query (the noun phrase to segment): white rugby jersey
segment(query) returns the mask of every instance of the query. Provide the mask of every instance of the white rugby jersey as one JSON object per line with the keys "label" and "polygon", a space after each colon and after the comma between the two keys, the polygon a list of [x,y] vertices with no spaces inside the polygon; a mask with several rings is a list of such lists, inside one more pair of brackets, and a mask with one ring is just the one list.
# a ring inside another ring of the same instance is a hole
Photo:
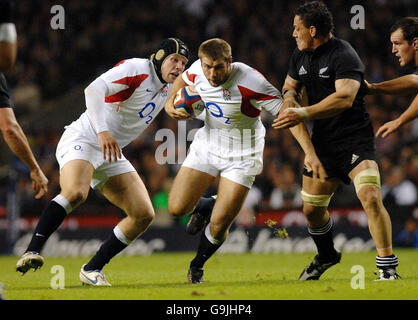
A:
{"label": "white rugby jersey", "polygon": [[201,61],[197,59],[182,75],[184,81],[189,85],[193,85],[205,103],[204,127],[198,130],[195,136],[196,143],[201,143],[210,147],[210,151],[224,157],[243,156],[263,151],[264,145],[265,128],[262,123],[260,117],[263,108],[274,116],[278,114],[283,102],[280,91],[270,84],[262,74],[253,68],[243,63],[235,62],[231,64],[231,75],[225,83],[217,87],[212,87],[204,75],[201,65]]}
{"label": "white rugby jersey", "polygon": [[[105,114],[106,124],[111,134],[116,140],[121,148],[124,147],[140,135],[151,123],[163,108],[168,96],[172,84],[163,84],[159,79],[152,63],[149,59],[133,58],[131,59],[123,60],[99,77],[106,83],[107,88],[105,97],[103,103],[103,111]],[[78,120],[74,121],[69,127],[78,131],[92,143],[100,148],[96,132],[87,111],[85,111]],[[117,103],[121,106],[118,112],[117,108]]]}

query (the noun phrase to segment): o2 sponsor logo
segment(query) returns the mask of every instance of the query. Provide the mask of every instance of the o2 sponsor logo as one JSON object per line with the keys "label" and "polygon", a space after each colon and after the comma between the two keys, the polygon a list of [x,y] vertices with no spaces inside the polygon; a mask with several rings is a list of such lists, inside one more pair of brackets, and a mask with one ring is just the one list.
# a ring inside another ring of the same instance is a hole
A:
{"label": "o2 sponsor logo", "polygon": [[138,113],[139,117],[143,119],[146,119],[145,123],[149,125],[153,118],[153,115],[150,114],[155,110],[156,105],[152,102],[148,102]]}
{"label": "o2 sponsor logo", "polygon": [[225,124],[231,124],[230,119],[229,117],[224,116],[223,110],[222,110],[220,106],[215,103],[211,102],[207,103],[206,102],[206,107],[209,113],[216,118],[224,118],[225,120]]}

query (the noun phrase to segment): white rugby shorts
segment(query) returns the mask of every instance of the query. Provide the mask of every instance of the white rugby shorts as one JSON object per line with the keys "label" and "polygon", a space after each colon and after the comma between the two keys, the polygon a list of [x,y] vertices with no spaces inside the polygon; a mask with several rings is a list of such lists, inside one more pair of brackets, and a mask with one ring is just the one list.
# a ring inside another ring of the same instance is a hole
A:
{"label": "white rugby shorts", "polygon": [[211,152],[210,151],[210,147],[206,145],[191,143],[188,154],[182,165],[183,166],[207,173],[215,177],[219,175],[250,189],[255,180],[255,176],[261,173],[263,165],[262,152],[258,152],[253,156],[249,156],[233,158],[233,159],[221,157]]}
{"label": "white rugby shorts", "polygon": [[88,139],[80,135],[78,131],[68,127],[64,132],[57,146],[56,154],[56,158],[59,164],[61,171],[65,164],[72,160],[85,160],[92,164],[95,170],[90,185],[93,189],[101,190],[103,186],[110,177],[122,174],[129,172],[136,171],[130,162],[122,154],[122,158],[115,162],[114,162],[112,157],[112,162],[103,159],[102,150],[89,141]]}

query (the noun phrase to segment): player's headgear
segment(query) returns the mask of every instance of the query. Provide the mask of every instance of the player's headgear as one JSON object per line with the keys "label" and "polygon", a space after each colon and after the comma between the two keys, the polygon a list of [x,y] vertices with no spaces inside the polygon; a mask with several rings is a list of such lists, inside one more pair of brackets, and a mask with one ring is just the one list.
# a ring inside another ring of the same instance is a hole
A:
{"label": "player's headgear", "polygon": [[177,38],[167,38],[162,41],[156,49],[154,53],[150,57],[150,59],[153,63],[156,72],[160,80],[164,83],[166,82],[162,78],[161,72],[161,68],[165,60],[172,54],[176,54],[180,55],[184,57],[188,60],[189,54],[189,50],[187,46],[186,46],[184,42]]}

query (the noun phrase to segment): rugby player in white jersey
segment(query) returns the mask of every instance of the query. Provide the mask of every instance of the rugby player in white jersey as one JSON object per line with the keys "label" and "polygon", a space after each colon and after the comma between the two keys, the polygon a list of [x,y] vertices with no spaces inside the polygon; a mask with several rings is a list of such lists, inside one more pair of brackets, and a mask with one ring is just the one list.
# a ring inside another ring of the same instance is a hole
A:
{"label": "rugby player in white jersey", "polygon": [[[195,207],[202,195],[218,175],[220,175],[217,197],[209,219],[210,220],[201,236],[196,256],[191,262],[188,274],[189,283],[203,283],[203,265],[216,251],[226,239],[228,231],[239,211],[257,175],[262,171],[265,129],[260,118],[262,108],[276,117],[282,105],[281,93],[256,70],[240,62],[232,63],[231,47],[226,41],[216,38],[202,42],[198,53],[199,59],[174,82],[172,91],[165,105],[166,112],[174,119],[185,119],[189,116],[174,108],[173,103],[175,94],[181,87],[192,85],[205,103],[204,118],[205,125],[197,131],[187,156],[175,179],[169,195],[169,212],[177,217],[196,212]],[[292,132],[306,154],[305,164],[319,179],[325,179],[326,174],[315,152],[305,126],[297,126]]]}
{"label": "rugby player in white jersey", "polygon": [[80,279],[83,283],[98,286],[110,286],[101,269],[109,262],[111,258],[120,252],[146,230],[153,220],[155,213],[146,188],[132,165],[123,155],[121,150],[142,133],[162,110],[173,82],[183,71],[188,60],[188,49],[182,41],[176,38],[169,38],[162,41],[150,59],[135,58],[124,60],[92,82],[84,91],[87,110],[78,119],[67,126],[57,146],[56,156],[60,167],[60,180],[61,192],[49,204],[41,216],[31,241],[26,251],[17,263],[16,269],[23,274],[32,268],[36,269],[42,266],[44,260],[40,253],[49,236],[59,227],[67,215],[86,200],[90,187],[98,190],[112,203],[123,210],[127,216],[119,222],[91,260],[81,268]]}

